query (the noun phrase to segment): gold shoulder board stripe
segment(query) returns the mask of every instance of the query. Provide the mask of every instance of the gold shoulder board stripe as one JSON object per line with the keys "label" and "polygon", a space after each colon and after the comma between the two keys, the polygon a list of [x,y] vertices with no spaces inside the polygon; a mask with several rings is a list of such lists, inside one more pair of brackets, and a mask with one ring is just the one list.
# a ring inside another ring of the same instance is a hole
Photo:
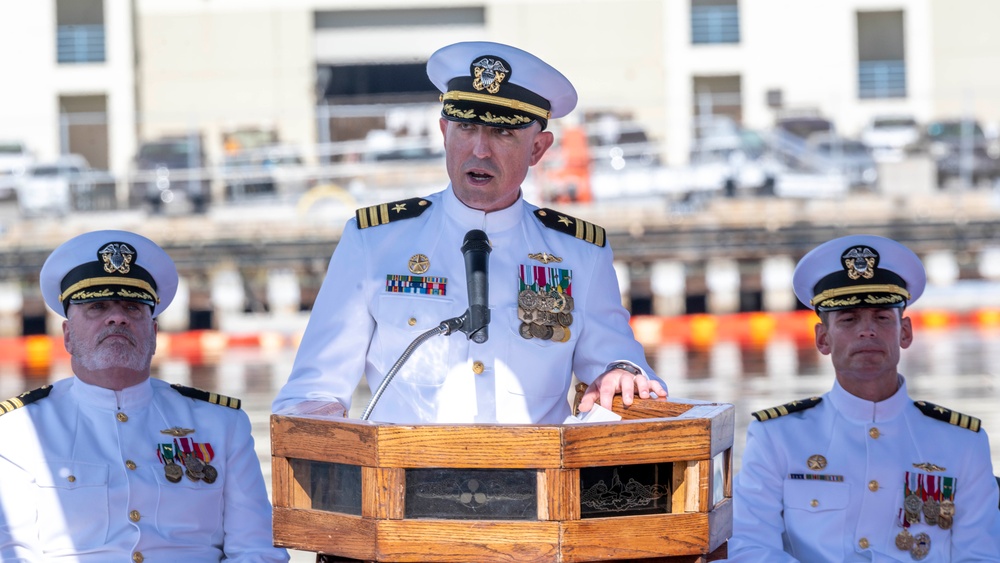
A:
{"label": "gold shoulder board stripe", "polygon": [[200,400],[219,405],[235,409],[239,409],[241,405],[241,400],[239,399],[177,384],[172,384],[171,387],[181,394],[192,399]]}
{"label": "gold shoulder board stripe", "polygon": [[356,210],[356,217],[358,228],[362,229],[387,224],[393,221],[417,217],[430,207],[431,202],[420,197],[388,203],[380,204]]}
{"label": "gold shoulder board stripe", "polygon": [[924,401],[914,401],[914,405],[926,416],[975,432],[979,432],[981,425],[980,419],[966,415],[938,405]]}
{"label": "gold shoulder board stripe", "polygon": [[0,401],[0,416],[22,407],[43,398],[47,397],[51,391],[51,385],[45,385],[45,386],[29,391],[10,399]]}
{"label": "gold shoulder board stripe", "polygon": [[573,236],[601,247],[606,246],[606,233],[604,228],[583,220],[546,208],[541,208],[533,212],[542,224],[547,227]]}
{"label": "gold shoulder board stripe", "polygon": [[788,414],[805,410],[816,406],[822,401],[822,397],[812,397],[812,398],[793,401],[776,407],[765,409],[752,413],[752,416],[758,421],[762,422],[784,416]]}

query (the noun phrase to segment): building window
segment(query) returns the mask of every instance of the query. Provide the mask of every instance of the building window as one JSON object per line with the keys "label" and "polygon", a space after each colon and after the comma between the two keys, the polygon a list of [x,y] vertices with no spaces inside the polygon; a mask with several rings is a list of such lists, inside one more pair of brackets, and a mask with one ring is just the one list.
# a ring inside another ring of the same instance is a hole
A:
{"label": "building window", "polygon": [[691,0],[691,35],[693,44],[728,44],[739,43],[740,39],[739,12],[736,0]]}
{"label": "building window", "polygon": [[857,13],[858,61],[858,94],[861,99],[905,98],[907,94],[906,79],[904,20],[902,11],[890,12],[861,12]]}
{"label": "building window", "polygon": [[105,62],[106,58],[104,14],[102,0],[58,0],[57,5],[57,28],[56,32],[57,50],[57,63],[62,64],[93,63]]}

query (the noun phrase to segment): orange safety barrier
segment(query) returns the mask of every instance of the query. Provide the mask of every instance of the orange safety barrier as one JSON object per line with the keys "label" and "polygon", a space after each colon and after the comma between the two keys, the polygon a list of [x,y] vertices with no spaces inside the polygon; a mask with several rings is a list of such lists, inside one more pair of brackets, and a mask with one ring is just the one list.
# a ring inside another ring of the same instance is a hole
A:
{"label": "orange safety barrier", "polygon": [[675,343],[693,347],[708,347],[719,341],[732,341],[747,345],[761,346],[776,338],[790,339],[795,341],[812,340],[814,324],[819,320],[811,310],[775,313],[754,312],[725,315],[694,314],[671,317],[647,316],[634,316],[631,323],[637,340],[645,346],[654,346],[665,343]]}
{"label": "orange safety barrier", "polygon": [[[752,312],[721,315],[699,314],[672,316],[637,315],[632,317],[631,324],[637,340],[647,348],[669,343],[678,344],[693,348],[707,348],[718,342],[736,342],[744,346],[761,347],[775,339],[790,340],[799,343],[811,343],[818,318],[812,310],[798,310],[789,312]],[[173,333],[160,332],[157,337],[157,358],[165,357],[182,359],[195,366],[217,361],[227,349],[242,348],[269,351],[298,348],[302,333],[286,335],[276,332],[229,334],[214,330],[192,330]],[[22,366],[30,372],[47,371],[53,363],[68,361],[69,356],[65,349],[62,336],[32,335],[19,337],[0,337],[0,363]],[[965,327],[977,330],[1000,330],[1000,309],[984,309],[965,312],[937,310],[907,311],[915,329],[938,330]]]}
{"label": "orange safety barrier", "polygon": [[[697,348],[710,346],[718,342],[735,342],[749,346],[761,346],[775,339],[792,340],[799,343],[810,342],[814,339],[814,327],[819,318],[812,310],[798,310],[790,312],[756,312],[719,315],[696,314],[667,317],[643,315],[633,316],[631,323],[637,340],[645,346],[652,347],[666,343],[674,343]],[[965,327],[981,330],[1000,330],[1000,309],[985,309],[966,312],[935,310],[919,310],[907,312],[915,329],[935,330]]]}

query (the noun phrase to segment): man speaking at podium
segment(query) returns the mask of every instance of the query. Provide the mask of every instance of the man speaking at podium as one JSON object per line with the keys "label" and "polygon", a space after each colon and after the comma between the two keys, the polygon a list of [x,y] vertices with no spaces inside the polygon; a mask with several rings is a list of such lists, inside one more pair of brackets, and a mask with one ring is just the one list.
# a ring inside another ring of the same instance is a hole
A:
{"label": "man speaking at podium", "polygon": [[[402,357],[406,357],[371,412],[371,419],[385,422],[502,423],[560,423],[571,413],[567,398],[573,374],[588,386],[579,408],[588,412],[596,402],[607,407],[618,392],[628,405],[634,396],[666,395],[665,385],[654,375],[632,333],[612,265],[613,256],[602,227],[550,209],[541,209],[523,200],[521,186],[530,167],[538,163],[555,138],[546,128],[549,120],[567,115],[576,105],[577,95],[571,83],[558,71],[531,54],[503,44],[468,41],[444,47],[431,55],[426,69],[431,80],[442,92],[441,127],[451,183],[443,192],[360,209],[348,223],[334,253],[287,383],[273,402],[273,411],[284,414],[331,413],[350,408],[353,393],[363,375],[374,391]],[[444,334],[410,347],[414,340],[466,311],[460,334]],[[478,258],[471,258],[475,232],[482,237]],[[468,283],[482,274],[489,284]]]}

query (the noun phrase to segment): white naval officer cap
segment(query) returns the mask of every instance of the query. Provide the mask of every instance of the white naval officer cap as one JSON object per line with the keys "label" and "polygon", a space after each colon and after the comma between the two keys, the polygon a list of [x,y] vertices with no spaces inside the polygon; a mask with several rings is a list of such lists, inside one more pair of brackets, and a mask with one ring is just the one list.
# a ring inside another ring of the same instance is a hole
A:
{"label": "white naval officer cap", "polygon": [[563,74],[534,55],[515,47],[493,42],[461,42],[443,47],[432,54],[427,63],[427,74],[434,85],[442,92],[440,99],[443,103],[442,117],[449,120],[516,129],[524,128],[537,121],[544,131],[549,119],[563,117],[573,110],[578,100],[575,88]]}
{"label": "white naval officer cap", "polygon": [[45,303],[54,311],[66,317],[69,305],[101,300],[116,300],[140,302],[150,306],[154,317],[160,314],[171,302],[177,290],[178,276],[175,264],[168,254],[153,241],[132,232],[113,230],[101,230],[78,235],[59,246],[47,258],[40,272],[40,286]]}
{"label": "white naval officer cap", "polygon": [[909,248],[894,240],[874,235],[852,235],[835,239],[822,244],[805,255],[796,266],[793,276],[793,285],[796,296],[804,304],[820,312],[862,307],[883,307],[902,308],[916,301],[923,293],[926,283],[926,273],[921,261]]}

